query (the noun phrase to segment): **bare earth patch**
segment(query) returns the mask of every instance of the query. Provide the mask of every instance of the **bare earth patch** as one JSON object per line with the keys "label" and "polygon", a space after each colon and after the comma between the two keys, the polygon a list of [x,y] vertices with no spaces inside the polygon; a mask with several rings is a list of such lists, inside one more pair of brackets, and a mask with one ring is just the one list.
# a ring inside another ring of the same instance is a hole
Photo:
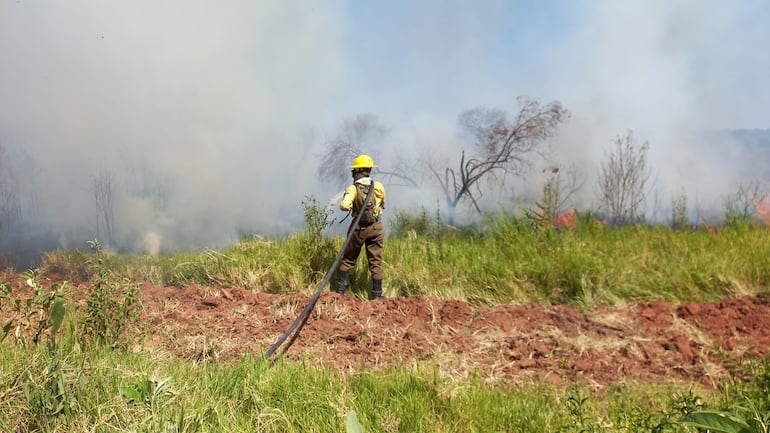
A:
{"label": "bare earth patch", "polygon": [[[560,385],[575,379],[603,388],[617,382],[660,382],[674,380],[710,386],[724,379],[729,364],[755,356],[766,357],[770,346],[770,296],[754,296],[726,299],[718,303],[684,303],[678,306],[660,302],[636,302],[624,308],[602,308],[586,313],[572,306],[531,304],[479,307],[458,301],[419,297],[388,298],[376,303],[326,292],[320,298],[305,327],[284,356],[345,371],[380,368],[417,361],[435,362],[446,373],[460,377],[475,374],[489,380],[525,381],[537,377]],[[307,295],[274,295],[233,288],[224,289],[194,286],[183,288],[143,286],[143,323],[147,325],[146,336],[136,347],[183,359],[217,362],[235,362],[247,353],[262,355],[288,327],[311,298]]]}

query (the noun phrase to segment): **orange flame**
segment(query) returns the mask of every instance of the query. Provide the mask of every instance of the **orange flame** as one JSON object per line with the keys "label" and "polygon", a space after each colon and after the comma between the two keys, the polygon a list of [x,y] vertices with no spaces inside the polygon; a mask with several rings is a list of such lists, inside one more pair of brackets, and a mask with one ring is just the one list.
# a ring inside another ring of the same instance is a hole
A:
{"label": "orange flame", "polygon": [[701,227],[708,231],[709,233],[714,234],[718,234],[719,230],[719,228],[714,224],[705,220],[705,219],[701,218]]}
{"label": "orange flame", "polygon": [[[579,225],[579,217],[577,209],[573,208],[568,211],[555,214],[552,220],[548,219],[543,216],[543,211],[541,210],[534,212],[542,229],[546,230],[561,229],[573,230]],[[608,221],[599,219],[594,217],[591,221],[598,227],[603,227],[608,225]]]}
{"label": "orange flame", "polygon": [[759,218],[763,221],[764,224],[770,227],[770,199],[766,193],[765,195],[761,196],[755,195],[753,199],[755,209]]}
{"label": "orange flame", "polygon": [[553,223],[554,227],[560,227],[570,229],[574,228],[577,224],[577,216],[574,208],[569,211],[561,214],[556,217]]}

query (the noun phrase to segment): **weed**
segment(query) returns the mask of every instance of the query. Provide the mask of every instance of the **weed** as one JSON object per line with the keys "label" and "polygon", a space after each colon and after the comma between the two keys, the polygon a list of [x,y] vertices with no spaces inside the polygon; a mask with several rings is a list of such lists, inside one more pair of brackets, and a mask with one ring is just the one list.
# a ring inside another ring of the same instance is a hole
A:
{"label": "weed", "polygon": [[326,273],[328,267],[333,261],[338,248],[333,239],[323,237],[322,232],[334,223],[334,219],[329,219],[333,212],[330,208],[323,208],[319,206],[314,196],[310,195],[302,203],[303,208],[308,231],[306,237],[302,239],[303,258],[307,263],[309,282],[314,283]]}
{"label": "weed", "polygon": [[44,352],[39,352],[30,360],[28,369],[17,379],[27,403],[27,409],[30,415],[29,426],[31,430],[49,431],[54,419],[62,415],[71,417],[72,395],[70,388],[76,370],[67,365],[58,344],[57,336],[65,318],[64,291],[65,283],[55,283],[46,289],[39,281],[37,271],[29,271],[22,274],[25,284],[32,292],[31,296],[18,297],[13,294],[9,283],[0,284],[0,311],[7,310],[11,312],[10,317],[3,326],[0,335],[0,342],[6,338],[12,329],[15,342],[25,348],[37,346],[47,335],[47,344]]}
{"label": "weed", "polygon": [[770,432],[770,359],[760,357],[740,363],[733,367],[733,379],[725,385],[724,390],[725,395],[724,402],[717,408],[721,410],[706,410],[694,413],[692,417],[683,418],[686,424],[701,423],[712,425],[711,429],[715,431],[727,431],[719,429],[728,425],[737,426],[748,426],[747,433],[760,432],[765,433]]}
{"label": "weed", "polygon": [[558,178],[552,177],[545,182],[543,189],[543,196],[542,200],[535,203],[536,209],[532,209],[528,208],[524,210],[525,215],[540,231],[548,231],[554,227],[560,201],[560,191],[557,182]]}
{"label": "weed", "polygon": [[601,431],[600,426],[590,420],[587,407],[590,398],[583,395],[583,391],[578,386],[571,386],[568,391],[568,395],[565,401],[569,417],[568,422],[561,427],[560,431],[566,433],[592,433]]}
{"label": "weed", "polygon": [[731,411],[724,411],[702,410],[689,413],[679,420],[679,423],[701,429],[705,429],[710,432],[733,433],[770,433],[770,411],[763,411],[750,398],[745,398],[744,405],[736,405]]}
{"label": "weed", "polygon": [[150,377],[141,380],[133,386],[123,388],[123,396],[131,403],[142,406],[153,414],[157,413],[165,404],[167,404],[176,393],[172,388],[170,383],[171,377],[161,378]]}
{"label": "weed", "polygon": [[334,223],[335,219],[330,217],[334,214],[333,210],[328,207],[320,207],[314,195],[308,195],[302,203],[304,211],[304,216],[308,231],[311,241],[320,239],[323,231]]}
{"label": "weed", "polygon": [[86,299],[87,310],[84,320],[84,334],[93,344],[115,348],[126,348],[129,343],[128,332],[138,319],[138,307],[140,303],[139,294],[139,285],[124,279],[117,283],[111,272],[104,264],[104,255],[98,240],[88,242],[95,252],[95,259],[90,260],[90,264],[93,268],[93,289]]}
{"label": "weed", "polygon": [[0,311],[9,310],[12,316],[3,325],[0,335],[0,341],[4,340],[13,328],[16,342],[24,345],[31,343],[35,345],[39,343],[44,334],[48,331],[51,345],[55,343],[56,334],[62,325],[65,313],[64,298],[64,283],[54,283],[47,290],[38,281],[38,274],[34,271],[26,271],[22,276],[27,286],[33,291],[32,296],[24,298],[13,296],[11,285],[7,283],[0,284]]}
{"label": "weed", "polygon": [[75,384],[79,382],[79,378],[83,371],[83,368],[76,368],[68,363],[59,349],[49,350],[46,355],[33,360],[31,369],[24,380],[23,393],[26,399],[31,417],[31,424],[32,430],[50,431],[55,419],[61,416],[71,419],[75,400]]}
{"label": "weed", "polygon": [[667,408],[656,413],[637,406],[631,413],[630,423],[634,431],[649,431],[652,433],[661,433],[674,430],[678,425],[678,421],[681,417],[700,409],[702,405],[700,398],[690,390],[686,393],[680,393],[675,396]]}

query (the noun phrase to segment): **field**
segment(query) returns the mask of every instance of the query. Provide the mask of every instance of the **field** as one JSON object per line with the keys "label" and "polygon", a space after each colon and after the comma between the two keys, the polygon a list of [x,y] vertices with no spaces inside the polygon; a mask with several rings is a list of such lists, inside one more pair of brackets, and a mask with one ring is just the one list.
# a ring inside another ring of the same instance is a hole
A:
{"label": "field", "polygon": [[[536,431],[695,432],[677,420],[698,409],[722,409],[748,419],[766,421],[770,370],[766,359],[770,343],[770,231],[761,225],[675,230],[663,227],[608,228],[589,226],[543,232],[511,219],[497,221],[485,232],[437,233],[428,223],[391,236],[386,251],[386,300],[365,301],[366,273],[362,262],[354,273],[352,293],[344,297],[325,290],[299,335],[274,364],[261,357],[305,307],[342,240],[305,234],[278,240],[251,239],[226,250],[152,257],[66,252],[50,253],[35,275],[5,272],[5,295],[0,316],[12,326],[0,347],[0,431],[345,431],[356,431],[357,423],[345,424],[354,412],[366,432],[422,431],[481,432]],[[57,327],[53,303],[43,304],[42,299],[61,299],[67,314]],[[41,297],[29,308],[7,301],[28,299],[36,290]]]}

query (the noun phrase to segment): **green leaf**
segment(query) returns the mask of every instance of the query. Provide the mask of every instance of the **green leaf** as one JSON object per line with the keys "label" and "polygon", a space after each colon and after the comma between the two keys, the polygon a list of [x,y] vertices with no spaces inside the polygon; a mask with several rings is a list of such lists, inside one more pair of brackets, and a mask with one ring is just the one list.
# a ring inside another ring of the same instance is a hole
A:
{"label": "green leaf", "polygon": [[64,302],[62,298],[57,298],[54,302],[51,310],[52,328],[53,333],[57,332],[60,328],[63,322],[65,311]]}
{"label": "green leaf", "polygon": [[355,411],[351,411],[347,413],[346,426],[346,433],[364,433],[363,427],[359,422]]}
{"label": "green leaf", "polygon": [[727,412],[713,411],[697,411],[684,416],[680,419],[680,423],[694,427],[705,429],[715,432],[732,433],[756,433],[746,422],[743,418]]}

